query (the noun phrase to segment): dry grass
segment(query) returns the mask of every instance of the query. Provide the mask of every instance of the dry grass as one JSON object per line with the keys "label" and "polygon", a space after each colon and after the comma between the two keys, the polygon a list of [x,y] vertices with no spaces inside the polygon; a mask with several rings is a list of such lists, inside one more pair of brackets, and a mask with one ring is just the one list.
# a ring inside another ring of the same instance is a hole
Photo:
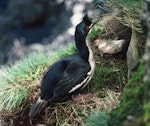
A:
{"label": "dry grass", "polygon": [[[3,113],[3,117],[5,117],[5,123],[7,123],[7,125],[11,125],[16,126],[20,125],[25,126],[23,125],[30,126],[28,125],[33,126],[41,124],[44,126],[44,125],[57,126],[75,126],[84,125],[84,119],[90,115],[100,110],[109,111],[114,108],[119,104],[120,92],[116,92],[112,90],[108,89],[102,89],[92,94],[92,98],[85,99],[80,102],[78,102],[76,103],[71,100],[66,102],[56,104],[52,107],[46,108],[45,109],[42,113],[33,119],[29,119],[27,115],[30,107],[29,104],[30,100],[28,100],[15,112],[10,114],[6,113]],[[40,90],[36,89],[34,91],[34,96],[37,97],[39,91]]]}
{"label": "dry grass", "polygon": [[119,22],[128,27],[132,28],[138,32],[140,33],[142,32],[140,20],[140,15],[142,11],[143,3],[144,5],[144,0],[134,0],[130,1],[126,0],[105,0],[105,1],[112,10],[116,10],[118,11],[117,15],[114,15],[112,14],[114,18],[118,20]]}

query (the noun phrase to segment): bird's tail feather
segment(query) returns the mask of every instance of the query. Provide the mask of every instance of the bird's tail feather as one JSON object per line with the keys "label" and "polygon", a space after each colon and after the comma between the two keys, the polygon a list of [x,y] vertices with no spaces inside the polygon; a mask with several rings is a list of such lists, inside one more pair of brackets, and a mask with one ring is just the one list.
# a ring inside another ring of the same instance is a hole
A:
{"label": "bird's tail feather", "polygon": [[47,102],[44,100],[43,100],[39,97],[36,103],[34,104],[30,110],[29,114],[29,118],[30,116],[31,118],[35,116],[41,112],[41,109],[42,111],[45,106],[46,106]]}

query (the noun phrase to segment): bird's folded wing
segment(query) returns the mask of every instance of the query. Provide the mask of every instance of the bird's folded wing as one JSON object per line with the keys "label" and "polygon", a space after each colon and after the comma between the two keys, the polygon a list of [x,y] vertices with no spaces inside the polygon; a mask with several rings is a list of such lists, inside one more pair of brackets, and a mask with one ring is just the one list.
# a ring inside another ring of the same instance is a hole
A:
{"label": "bird's folded wing", "polygon": [[56,95],[63,95],[65,94],[74,92],[75,90],[81,88],[88,78],[90,76],[86,74],[90,71],[90,66],[87,64],[80,62],[72,61],[68,66],[64,72],[60,80],[56,85],[55,89],[54,90],[54,97],[56,93]]}

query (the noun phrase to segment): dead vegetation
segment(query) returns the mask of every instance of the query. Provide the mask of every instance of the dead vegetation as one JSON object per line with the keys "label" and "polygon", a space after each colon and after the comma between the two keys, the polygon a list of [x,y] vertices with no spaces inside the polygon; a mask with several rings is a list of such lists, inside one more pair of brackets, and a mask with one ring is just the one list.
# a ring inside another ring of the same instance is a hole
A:
{"label": "dead vegetation", "polygon": [[[114,108],[119,104],[120,92],[116,92],[112,90],[108,89],[102,89],[96,92],[95,92],[91,98],[76,103],[70,100],[66,102],[55,104],[55,105],[48,108],[45,108],[43,112],[33,119],[29,119],[28,114],[30,107],[30,103],[34,103],[28,99],[19,109],[12,113],[3,113],[2,116],[4,119],[5,123],[3,121],[3,124],[5,124],[12,126],[16,126],[20,125],[25,126],[23,125],[30,126],[34,126],[40,124],[48,125],[53,126],[62,126],[60,125],[67,126],[71,126],[84,125],[84,119],[90,115],[91,114],[95,113],[100,110],[103,111],[101,110],[109,111]],[[34,90],[34,95],[39,91],[37,91]]]}

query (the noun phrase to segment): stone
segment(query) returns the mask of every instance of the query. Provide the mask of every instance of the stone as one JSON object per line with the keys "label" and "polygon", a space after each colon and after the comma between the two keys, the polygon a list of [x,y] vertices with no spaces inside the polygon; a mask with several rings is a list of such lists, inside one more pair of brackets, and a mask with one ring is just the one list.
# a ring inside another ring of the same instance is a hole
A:
{"label": "stone", "polygon": [[[44,0],[44,2],[32,0],[24,0],[26,1],[20,0],[16,0],[15,2],[12,0],[10,0],[8,4],[7,14],[8,13],[13,17],[11,18],[17,19],[15,18],[20,18],[20,21],[25,25],[33,24],[31,25],[35,24],[34,23],[39,21],[40,20],[44,20],[44,15],[45,17],[44,11],[47,7],[45,3],[46,3]],[[48,5],[48,2],[47,3]]]}
{"label": "stone", "polygon": [[103,39],[105,40],[100,39],[96,39],[98,40],[95,40],[95,43],[99,50],[101,55],[107,54],[111,54],[110,55],[118,53],[124,50],[125,48],[123,47],[126,47],[126,41],[124,39],[120,40],[107,40]]}
{"label": "stone", "polygon": [[[84,14],[90,7],[92,0],[83,0],[85,1],[78,0],[74,1],[66,0],[15,0],[6,0],[5,3],[7,5],[3,11],[0,15],[0,65],[3,64],[13,63],[35,52],[51,52],[58,49],[66,47],[70,44],[74,43],[74,33],[75,27],[81,19]],[[22,44],[22,40],[24,41]]]}
{"label": "stone", "polygon": [[139,41],[138,40],[136,31],[133,29],[132,28],[132,33],[131,38],[128,49],[126,54],[127,58],[127,62],[128,72],[128,79],[131,78],[132,72],[135,71],[138,65],[139,61],[139,48],[138,50]]}

